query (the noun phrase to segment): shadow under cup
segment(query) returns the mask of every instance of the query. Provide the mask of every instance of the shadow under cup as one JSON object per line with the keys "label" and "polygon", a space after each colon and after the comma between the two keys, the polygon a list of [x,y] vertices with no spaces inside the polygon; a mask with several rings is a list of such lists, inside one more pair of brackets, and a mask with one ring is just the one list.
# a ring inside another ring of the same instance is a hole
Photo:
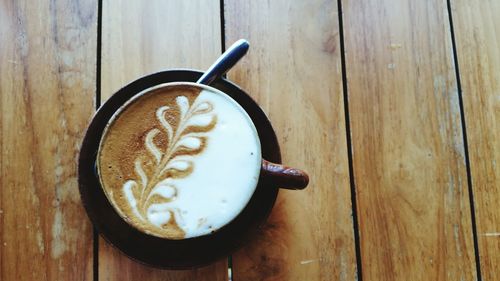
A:
{"label": "shadow under cup", "polygon": [[[101,137],[108,122],[116,111],[131,98],[144,90],[157,85],[170,82],[195,82],[201,76],[202,72],[191,70],[167,70],[142,77],[130,83],[118,91],[100,107],[90,124],[85,135],[80,152],[78,171],[79,188],[83,204],[93,224],[105,239],[128,256],[140,262],[156,267],[172,269],[186,269],[205,265],[225,257],[245,243],[258,227],[262,223],[266,220],[275,202],[279,188],[276,185],[261,177],[253,194],[248,204],[236,218],[213,234],[180,240],[171,240],[146,234],[129,225],[115,210],[105,195],[100,183],[95,167],[97,154]],[[275,133],[268,119],[262,110],[252,98],[236,85],[224,79],[220,79],[211,86],[227,94],[243,107],[253,121],[260,139],[262,158],[277,163],[281,163],[280,150]]]}

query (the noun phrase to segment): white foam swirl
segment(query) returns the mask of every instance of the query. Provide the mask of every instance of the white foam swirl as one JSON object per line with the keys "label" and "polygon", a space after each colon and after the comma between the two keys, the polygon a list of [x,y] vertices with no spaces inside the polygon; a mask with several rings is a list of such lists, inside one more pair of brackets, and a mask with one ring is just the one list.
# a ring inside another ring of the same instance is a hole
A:
{"label": "white foam swirl", "polygon": [[163,153],[160,150],[154,143],[153,141],[154,137],[159,133],[161,132],[157,129],[152,129],[146,136],[146,147],[150,153],[154,156],[155,159],[157,164],[159,164]]}
{"label": "white foam swirl", "polygon": [[189,103],[188,99],[184,96],[179,96],[176,98],[176,102],[179,108],[181,116],[181,120],[184,120],[188,111],[189,107]]}
{"label": "white foam swirl", "polygon": [[169,141],[169,145],[172,141],[173,133],[173,130],[171,126],[165,118],[164,113],[170,108],[167,106],[161,106],[156,112],[156,116],[162,126],[166,131],[167,133],[167,137]]}
{"label": "white foam swirl", "polygon": [[135,160],[135,172],[140,176],[141,182],[143,187],[146,187],[148,182],[148,179],[142,167],[142,164],[140,158]]}
{"label": "white foam swirl", "polygon": [[124,193],[135,215],[141,219],[143,219],[137,208],[137,202],[133,194],[132,188],[133,189],[137,185],[135,181],[130,180],[126,182],[125,183],[123,187]]}

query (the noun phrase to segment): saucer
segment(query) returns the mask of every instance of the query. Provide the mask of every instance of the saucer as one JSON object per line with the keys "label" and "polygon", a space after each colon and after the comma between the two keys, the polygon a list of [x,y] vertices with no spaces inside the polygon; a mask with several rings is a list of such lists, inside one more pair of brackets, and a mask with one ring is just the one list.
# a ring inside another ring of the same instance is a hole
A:
{"label": "saucer", "polygon": [[[142,77],[130,83],[118,91],[101,106],[94,116],[86,132],[80,151],[78,167],[78,178],[80,195],[86,211],[90,219],[102,237],[123,253],[136,261],[155,267],[169,269],[189,269],[206,265],[226,257],[243,245],[248,241],[259,226],[267,219],[276,200],[279,188],[261,179],[249,203],[239,215],[231,222],[212,234],[204,236],[179,240],[171,240],[152,236],[135,229],[122,219],[107,199],[101,187],[95,168],[96,157],[101,136],[107,123],[117,109],[136,94],[146,89],[159,84],[178,81],[196,82],[203,72],[193,70],[181,69],[173,69],[159,72]],[[246,110],[256,127],[261,143],[262,158],[277,163],[281,163],[280,149],[275,133],[266,115],[258,105],[251,97],[235,84],[225,79],[220,79],[211,85],[232,97],[237,102]]]}

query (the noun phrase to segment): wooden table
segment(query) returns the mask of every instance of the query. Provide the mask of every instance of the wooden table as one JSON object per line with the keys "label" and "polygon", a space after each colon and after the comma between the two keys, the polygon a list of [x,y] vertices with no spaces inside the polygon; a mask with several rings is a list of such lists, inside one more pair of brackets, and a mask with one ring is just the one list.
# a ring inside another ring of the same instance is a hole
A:
{"label": "wooden table", "polygon": [[[488,0],[338,0],[255,0],[187,0],[121,1],[101,0],[0,0],[0,187],[0,280],[228,280],[230,274],[234,280],[500,280],[500,1]],[[251,243],[230,257],[202,269],[179,272],[156,270],[130,260],[98,237],[85,213],[79,197],[76,174],[76,161],[84,132],[95,110],[119,87],[140,76],[171,67],[206,69],[230,43],[245,37],[252,43],[250,53],[227,75],[251,94],[267,113],[277,131],[285,163],[309,170],[312,182],[305,192],[281,191],[271,217]]]}

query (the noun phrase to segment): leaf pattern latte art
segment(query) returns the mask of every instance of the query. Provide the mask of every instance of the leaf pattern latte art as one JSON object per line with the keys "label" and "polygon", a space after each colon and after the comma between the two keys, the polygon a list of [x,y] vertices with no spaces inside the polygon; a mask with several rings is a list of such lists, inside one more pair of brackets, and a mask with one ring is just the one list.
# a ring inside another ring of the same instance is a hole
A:
{"label": "leaf pattern latte art", "polygon": [[[207,141],[207,133],[213,129],[217,121],[217,117],[213,112],[213,105],[206,101],[189,104],[189,100],[184,96],[179,96],[175,99],[177,107],[162,106],[157,109],[155,114],[159,124],[159,128],[153,128],[145,134],[144,146],[147,152],[135,158],[134,167],[136,179],[126,181],[123,185],[122,189],[135,216],[144,222],[159,228],[165,228],[170,224],[177,224],[176,221],[183,216],[178,209],[170,207],[166,203],[176,200],[178,193],[174,180],[189,176],[194,170],[193,158],[205,149]],[[162,133],[167,141],[167,146],[163,149],[155,145],[155,138]],[[152,168],[145,169],[145,163],[152,163]],[[172,123],[178,124],[174,131]],[[172,114],[177,109],[178,114]]]}

